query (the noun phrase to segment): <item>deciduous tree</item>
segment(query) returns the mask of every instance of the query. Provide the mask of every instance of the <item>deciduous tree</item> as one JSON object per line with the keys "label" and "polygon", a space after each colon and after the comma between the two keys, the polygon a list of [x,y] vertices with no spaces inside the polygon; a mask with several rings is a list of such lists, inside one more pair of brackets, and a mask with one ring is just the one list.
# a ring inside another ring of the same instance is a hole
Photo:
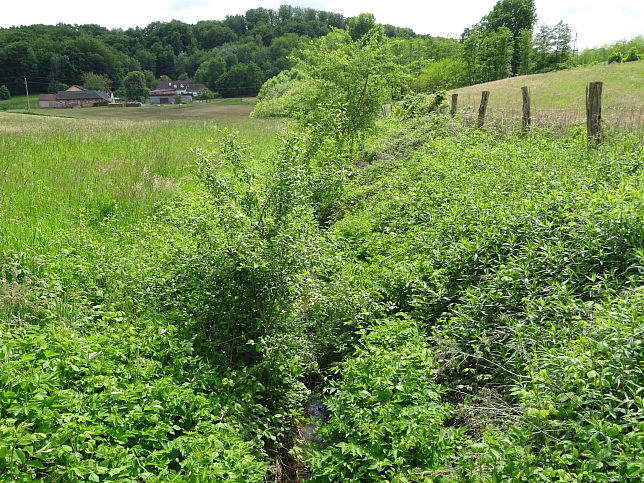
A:
{"label": "deciduous tree", "polygon": [[143,101],[150,95],[146,85],[146,79],[144,73],[140,71],[132,71],[124,78],[124,87],[128,100]]}

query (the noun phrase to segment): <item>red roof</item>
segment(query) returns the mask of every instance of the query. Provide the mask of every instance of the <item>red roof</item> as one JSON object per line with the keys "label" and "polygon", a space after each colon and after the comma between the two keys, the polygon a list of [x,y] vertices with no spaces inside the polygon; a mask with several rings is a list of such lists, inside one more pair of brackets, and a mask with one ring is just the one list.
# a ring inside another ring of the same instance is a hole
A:
{"label": "red roof", "polygon": [[54,101],[57,99],[56,94],[40,94],[38,100],[41,101]]}

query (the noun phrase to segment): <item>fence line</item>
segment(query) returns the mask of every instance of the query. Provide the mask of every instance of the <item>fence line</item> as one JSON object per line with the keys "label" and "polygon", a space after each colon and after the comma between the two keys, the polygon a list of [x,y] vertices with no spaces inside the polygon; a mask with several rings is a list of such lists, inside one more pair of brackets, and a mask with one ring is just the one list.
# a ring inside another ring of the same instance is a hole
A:
{"label": "fence line", "polygon": [[[531,127],[542,128],[560,127],[565,128],[575,125],[586,125],[586,112],[585,107],[573,108],[556,108],[544,109],[531,106]],[[602,122],[609,127],[617,127],[628,130],[639,130],[644,129],[644,108],[614,108],[602,106]],[[513,108],[495,108],[488,105],[485,117],[485,123],[510,128],[521,128],[523,112],[521,107]],[[468,124],[476,125],[478,121],[479,108],[469,107],[459,109],[457,113],[464,117]]]}

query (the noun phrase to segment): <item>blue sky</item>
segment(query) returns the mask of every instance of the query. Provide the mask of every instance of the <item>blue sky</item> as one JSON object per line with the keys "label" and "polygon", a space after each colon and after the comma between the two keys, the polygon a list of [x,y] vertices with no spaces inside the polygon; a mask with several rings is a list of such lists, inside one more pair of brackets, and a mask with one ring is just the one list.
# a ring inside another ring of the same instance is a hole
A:
{"label": "blue sky", "polygon": [[[222,19],[227,15],[240,14],[251,8],[261,7],[277,9],[281,3],[341,13],[348,17],[364,12],[374,13],[378,22],[412,28],[416,33],[456,37],[466,28],[477,22],[481,17],[492,9],[497,0],[415,0],[378,1],[374,0],[335,0],[287,1],[237,0],[233,2],[224,2],[217,0],[114,0],[89,9],[86,0],[70,0],[60,3],[49,0],[31,0],[26,8],[16,5],[4,9],[0,19],[0,27],[40,23],[48,24],[65,23],[92,23],[111,28],[126,28],[145,25],[154,21],[166,21],[175,19],[194,24],[199,20]],[[544,23],[551,26],[561,20],[569,24],[573,32],[578,34],[579,48],[592,47],[644,34],[644,0],[575,0],[535,0],[539,23]]]}

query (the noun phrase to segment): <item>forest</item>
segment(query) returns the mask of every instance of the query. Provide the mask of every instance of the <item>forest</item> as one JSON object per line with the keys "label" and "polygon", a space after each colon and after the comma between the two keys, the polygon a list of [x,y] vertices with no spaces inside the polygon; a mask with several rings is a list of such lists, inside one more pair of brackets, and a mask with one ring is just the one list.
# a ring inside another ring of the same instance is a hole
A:
{"label": "forest", "polygon": [[[222,20],[205,20],[192,25],[179,21],[153,22],[143,28],[107,29],[98,25],[33,25],[0,29],[0,86],[5,85],[11,96],[25,92],[25,78],[32,92],[55,92],[69,85],[85,83],[89,75],[91,88],[110,88],[125,97],[124,80],[131,72],[140,72],[146,88],[153,89],[160,77],[205,83],[212,92],[224,97],[255,96],[264,82],[293,66],[292,56],[308,47],[312,40],[325,36],[334,29],[346,29],[354,38],[374,25],[373,15],[367,14],[347,19],[336,13],[283,5],[276,10],[261,8],[250,9],[243,15],[231,15]],[[399,65],[413,75],[414,83],[408,89],[428,93],[518,75],[568,68],[581,64],[606,61],[637,60],[644,52],[644,40],[640,38],[579,53],[575,51],[570,27],[562,21],[553,26],[538,24],[533,0],[501,0],[477,24],[465,29],[458,40],[416,34],[412,30],[385,24],[382,28]]]}

